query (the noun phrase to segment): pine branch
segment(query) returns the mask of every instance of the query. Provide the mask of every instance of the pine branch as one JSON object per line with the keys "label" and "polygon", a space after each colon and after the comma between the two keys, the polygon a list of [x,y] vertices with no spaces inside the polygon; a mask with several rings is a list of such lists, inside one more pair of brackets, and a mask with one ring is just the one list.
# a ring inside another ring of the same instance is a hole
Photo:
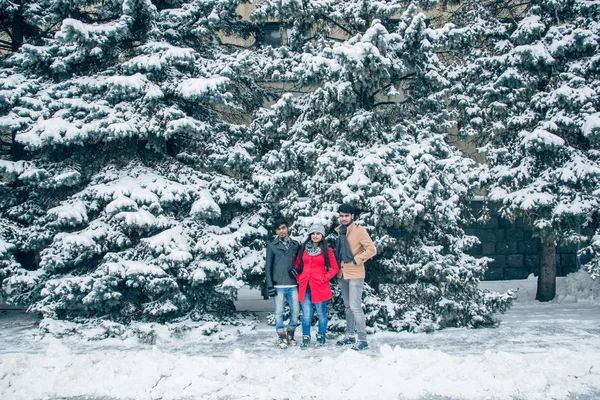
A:
{"label": "pine branch", "polygon": [[235,49],[247,50],[248,48],[248,46],[240,45],[233,43],[221,43],[224,47],[237,48]]}
{"label": "pine branch", "polygon": [[502,0],[496,0],[496,1],[489,3],[490,8],[495,8],[494,11],[497,15],[503,11],[506,11],[510,16],[509,21],[515,23],[523,17],[525,13],[521,12],[516,13],[515,10],[520,8],[524,6],[528,6],[532,3],[530,1],[526,1],[521,3],[511,3],[510,1]]}
{"label": "pine branch", "polygon": [[335,41],[339,43],[343,43],[347,40],[343,39],[330,36],[324,36],[329,40]]}
{"label": "pine branch", "polygon": [[392,85],[391,83],[382,88],[377,90],[371,94],[373,95],[371,96],[375,96],[384,90],[385,90],[391,87]]}
{"label": "pine branch", "polygon": [[461,2],[460,6],[455,10],[450,13],[448,17],[446,17],[441,14],[437,16],[436,20],[440,20],[442,25],[452,19],[458,15],[460,15],[462,11],[465,7],[467,3],[468,2]]}
{"label": "pine branch", "polygon": [[351,37],[355,34],[349,30],[338,23],[332,19],[328,17],[324,16],[323,19],[331,23],[335,26],[336,26],[347,34]]}
{"label": "pine branch", "polygon": [[529,6],[531,5],[531,1],[525,1],[527,2],[518,3],[509,5],[508,7],[511,8],[518,8],[522,6]]}
{"label": "pine branch", "polygon": [[6,25],[4,20],[0,20],[0,26],[5,33],[10,37],[13,42],[16,40],[12,34],[12,32],[7,25]]}
{"label": "pine branch", "polygon": [[57,21],[56,23],[50,26],[46,29],[44,30],[44,34],[51,33],[49,32],[55,31],[55,27],[63,22],[61,21]]}
{"label": "pine branch", "polygon": [[384,102],[376,103],[372,106],[375,108],[380,106],[391,105],[396,105],[405,103],[406,101],[399,102],[391,101],[389,102]]}
{"label": "pine branch", "polygon": [[412,72],[414,73],[410,73],[399,78],[399,81],[402,81],[412,77],[416,75],[416,72]]}

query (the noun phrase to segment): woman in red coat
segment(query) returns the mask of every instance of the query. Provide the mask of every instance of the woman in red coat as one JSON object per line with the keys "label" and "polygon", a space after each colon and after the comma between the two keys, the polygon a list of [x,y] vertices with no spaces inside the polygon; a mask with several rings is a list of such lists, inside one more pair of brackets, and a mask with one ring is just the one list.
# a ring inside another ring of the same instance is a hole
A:
{"label": "woman in red coat", "polygon": [[318,320],[318,331],[316,337],[316,347],[324,346],[325,342],[325,336],[328,324],[327,309],[328,301],[332,299],[332,294],[329,280],[336,276],[339,269],[333,250],[329,248],[324,239],[325,233],[324,227],[319,224],[315,224],[309,228],[309,236],[300,248],[295,267],[296,277],[298,284],[298,296],[302,306],[302,339],[301,348],[307,348],[310,344],[310,332],[313,315],[313,305],[316,309]]}

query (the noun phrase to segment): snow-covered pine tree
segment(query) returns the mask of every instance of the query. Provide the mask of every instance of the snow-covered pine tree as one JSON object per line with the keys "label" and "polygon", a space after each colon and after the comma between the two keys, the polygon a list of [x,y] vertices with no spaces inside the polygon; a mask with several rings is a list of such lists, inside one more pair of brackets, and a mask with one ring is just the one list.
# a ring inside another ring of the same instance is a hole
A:
{"label": "snow-covered pine tree", "polygon": [[540,258],[541,262],[537,298],[543,301],[551,300],[555,293],[555,249],[557,243],[582,243],[581,226],[588,224],[591,213],[597,213],[600,170],[598,146],[600,100],[599,93],[600,5],[596,2],[573,0],[559,2],[551,0],[534,0],[515,7],[503,2],[489,3],[474,1],[463,2],[455,21],[464,25],[451,27],[453,33],[447,47],[463,62],[460,68],[453,67],[448,76],[455,82],[450,99],[458,113],[459,131],[465,136],[476,135],[486,143],[489,171],[484,182],[489,191],[489,198],[502,204],[501,212],[510,219],[521,217],[528,219],[541,241]]}
{"label": "snow-covered pine tree", "polygon": [[95,22],[119,15],[119,2],[113,1],[102,7],[95,7],[99,2],[95,0],[63,0],[59,2],[50,0],[36,0],[32,1],[20,0],[0,0],[0,54],[9,54],[17,51],[24,43],[39,44],[45,39],[51,38],[54,33],[58,30],[63,19],[68,18],[75,18],[84,22]]}
{"label": "snow-covered pine tree", "polygon": [[[40,45],[44,43],[44,40],[52,38],[65,18],[74,18],[87,23],[110,19],[116,15],[121,15],[117,2],[111,2],[112,6],[94,7],[98,0],[64,0],[60,1],[38,0],[34,1],[16,0],[0,0],[0,59],[4,59],[20,49],[24,43]],[[0,131],[0,156],[7,155],[13,158],[20,159],[24,156],[23,147],[11,136],[4,132]],[[0,109],[0,115],[4,115],[8,111]]]}
{"label": "snow-covered pine tree", "polygon": [[87,23],[71,18],[64,19],[57,34],[43,45],[26,44],[5,62],[0,73],[0,128],[16,134],[16,139],[28,148],[27,160],[0,161],[0,173],[5,176],[0,186],[0,267],[1,287],[5,300],[27,304],[31,309],[52,317],[103,316],[119,320],[166,320],[186,314],[223,314],[233,310],[232,295],[249,273],[260,274],[262,242],[265,232],[260,223],[260,208],[248,171],[252,166],[241,121],[243,116],[262,103],[261,94],[243,71],[252,54],[222,43],[220,34],[249,36],[252,26],[236,14],[237,0],[180,1],[120,0],[94,4],[94,12],[104,15],[102,23]]}
{"label": "snow-covered pine tree", "polygon": [[296,234],[304,234],[305,227],[317,221],[333,227],[338,204],[348,201],[361,209],[360,222],[367,226],[380,252],[367,274],[370,286],[365,293],[368,325],[384,329],[419,331],[454,326],[485,326],[494,324],[493,312],[506,309],[512,299],[510,294],[485,293],[477,288],[487,260],[471,258],[466,252],[478,239],[464,234],[459,225],[463,203],[471,197],[478,166],[445,142],[445,135],[453,124],[445,110],[444,96],[448,83],[439,73],[442,67],[431,40],[444,33],[428,28],[425,15],[399,1],[294,2],[263,1],[252,15],[259,20],[278,19],[289,32],[289,45],[264,51],[263,79],[284,83],[291,92],[296,88],[313,88],[300,93],[284,93],[272,107],[260,111],[252,125],[257,151],[263,155],[255,170],[255,179],[272,214],[282,214],[295,221]]}

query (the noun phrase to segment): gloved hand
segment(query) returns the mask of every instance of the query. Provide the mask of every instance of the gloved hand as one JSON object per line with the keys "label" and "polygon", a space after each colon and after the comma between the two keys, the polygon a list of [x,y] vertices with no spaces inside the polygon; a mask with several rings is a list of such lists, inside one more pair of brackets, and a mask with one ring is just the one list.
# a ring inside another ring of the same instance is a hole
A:
{"label": "gloved hand", "polygon": [[300,273],[297,269],[293,268],[289,271],[290,276],[295,279],[296,279],[299,273]]}
{"label": "gloved hand", "polygon": [[273,287],[268,287],[267,290],[269,297],[275,297],[277,294],[277,290]]}

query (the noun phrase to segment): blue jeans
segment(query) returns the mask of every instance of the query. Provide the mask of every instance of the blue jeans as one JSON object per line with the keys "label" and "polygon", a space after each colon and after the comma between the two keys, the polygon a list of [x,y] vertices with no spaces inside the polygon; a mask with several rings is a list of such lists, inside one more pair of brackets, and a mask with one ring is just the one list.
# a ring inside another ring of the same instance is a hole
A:
{"label": "blue jeans", "polygon": [[291,313],[288,325],[289,330],[295,329],[297,325],[300,309],[298,297],[298,291],[297,287],[291,287],[289,288],[275,288],[278,294],[273,298],[274,304],[274,311],[276,330],[278,333],[285,332],[283,317],[285,306],[285,301],[287,301]]}
{"label": "blue jeans", "polygon": [[345,308],[346,323],[347,335],[354,336],[356,330],[359,341],[366,341],[366,324],[365,317],[362,306],[362,296],[364,279],[348,279],[340,278],[338,281],[339,283]]}
{"label": "blue jeans", "polygon": [[304,300],[302,303],[302,332],[303,336],[310,336],[310,331],[312,323],[313,313],[313,305],[317,312],[318,322],[318,335],[325,335],[328,324],[327,307],[328,301],[313,304],[312,302],[311,298],[310,287],[307,287]]}

